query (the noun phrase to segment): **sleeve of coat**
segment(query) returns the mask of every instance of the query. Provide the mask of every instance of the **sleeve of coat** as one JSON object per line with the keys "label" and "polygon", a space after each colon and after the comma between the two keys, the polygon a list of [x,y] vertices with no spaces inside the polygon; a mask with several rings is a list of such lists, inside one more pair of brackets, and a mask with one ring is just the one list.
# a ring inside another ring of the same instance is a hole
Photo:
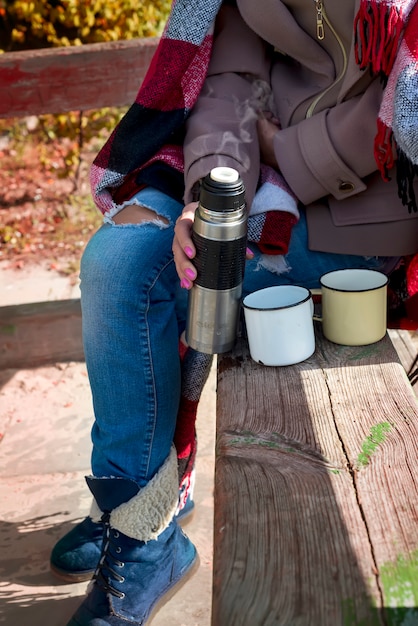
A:
{"label": "sleeve of coat", "polygon": [[261,85],[268,85],[270,64],[265,43],[246,25],[236,8],[229,6],[224,6],[218,15],[212,54],[207,77],[201,93],[186,123],[186,132],[183,146],[185,163],[185,202],[192,200],[192,190],[196,182],[206,175],[214,167],[220,165],[233,167],[238,170],[244,182],[246,189],[247,202],[251,203],[258,181],[260,161],[256,126],[257,110],[259,106]]}
{"label": "sleeve of coat", "polygon": [[333,107],[319,112],[311,117],[278,132],[274,140],[275,155],[281,172],[294,193],[303,203],[308,204],[330,194],[337,199],[343,199],[365,190],[366,186],[362,179],[377,170],[374,154],[374,140],[377,130],[376,123],[382,95],[382,87],[379,80],[374,80],[363,94],[352,98]]}

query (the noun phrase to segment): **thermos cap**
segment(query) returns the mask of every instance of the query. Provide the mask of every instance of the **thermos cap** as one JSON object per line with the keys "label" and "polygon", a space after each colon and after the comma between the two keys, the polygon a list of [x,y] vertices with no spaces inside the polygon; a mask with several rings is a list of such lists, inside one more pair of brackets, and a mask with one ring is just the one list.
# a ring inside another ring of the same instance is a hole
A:
{"label": "thermos cap", "polygon": [[203,179],[200,194],[200,204],[207,209],[217,212],[232,212],[238,210],[242,210],[245,206],[245,190],[244,185],[237,170],[233,168],[220,166],[212,169],[208,175]]}

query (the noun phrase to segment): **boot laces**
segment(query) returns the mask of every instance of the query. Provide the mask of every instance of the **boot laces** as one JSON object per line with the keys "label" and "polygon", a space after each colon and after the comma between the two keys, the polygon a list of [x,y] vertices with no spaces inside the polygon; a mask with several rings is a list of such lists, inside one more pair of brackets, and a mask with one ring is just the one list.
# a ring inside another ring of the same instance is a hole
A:
{"label": "boot laces", "polygon": [[101,520],[103,524],[104,530],[103,544],[102,553],[97,567],[93,577],[97,584],[106,592],[120,599],[124,598],[125,594],[114,587],[111,583],[112,578],[116,581],[121,583],[125,582],[125,578],[115,570],[115,567],[120,569],[124,567],[124,562],[117,559],[109,548],[113,547],[113,552],[117,554],[121,554],[121,548],[115,540],[119,538],[119,532],[111,528],[110,523],[110,513],[104,513]]}

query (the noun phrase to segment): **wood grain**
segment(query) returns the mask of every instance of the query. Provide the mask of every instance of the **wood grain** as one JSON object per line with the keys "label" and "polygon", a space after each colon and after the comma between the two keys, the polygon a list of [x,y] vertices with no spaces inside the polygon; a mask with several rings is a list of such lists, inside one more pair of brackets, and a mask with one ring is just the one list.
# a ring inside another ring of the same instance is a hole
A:
{"label": "wood grain", "polygon": [[398,354],[400,360],[407,373],[411,372],[411,368],[417,367],[415,361],[417,357],[418,353],[417,331],[400,330],[394,329],[389,329],[388,332],[390,338]]}
{"label": "wood grain", "polygon": [[219,358],[218,373],[217,442],[215,488],[215,533],[213,626],[281,625],[292,626],[386,625],[418,622],[417,558],[418,554],[417,504],[418,500],[418,407],[404,370],[388,337],[373,346],[358,348],[338,346],[326,341],[317,327],[317,349],[313,357],[298,365],[280,368],[263,367],[251,361],[245,341],[240,341],[233,353]]}
{"label": "wood grain", "polygon": [[64,300],[0,307],[0,369],[34,367],[59,362],[84,360],[81,327],[81,308],[79,299]]}

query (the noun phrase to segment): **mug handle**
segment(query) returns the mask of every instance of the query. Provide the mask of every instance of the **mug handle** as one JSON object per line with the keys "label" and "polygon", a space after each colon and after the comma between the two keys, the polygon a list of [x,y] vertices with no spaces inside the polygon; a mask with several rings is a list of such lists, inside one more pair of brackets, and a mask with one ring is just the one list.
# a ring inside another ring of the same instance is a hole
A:
{"label": "mug handle", "polygon": [[[314,321],[318,321],[322,322],[323,320],[322,316],[316,315],[314,312],[314,306],[313,297],[311,300],[312,312],[312,316]],[[318,295],[321,296],[322,292],[321,288],[312,288],[314,289],[310,289],[312,296]]]}

